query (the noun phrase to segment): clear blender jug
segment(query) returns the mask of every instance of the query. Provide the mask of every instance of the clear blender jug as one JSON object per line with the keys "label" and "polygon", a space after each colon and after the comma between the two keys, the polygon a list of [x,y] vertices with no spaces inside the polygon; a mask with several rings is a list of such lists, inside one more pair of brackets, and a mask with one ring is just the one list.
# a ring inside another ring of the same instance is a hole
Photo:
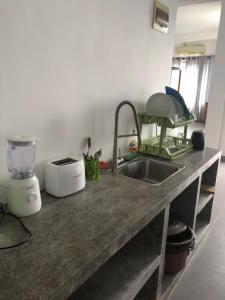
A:
{"label": "clear blender jug", "polygon": [[11,175],[12,178],[17,179],[22,179],[31,178],[34,174],[34,168],[35,156],[36,146],[38,139],[33,137],[16,137],[12,138],[8,138],[8,170]]}

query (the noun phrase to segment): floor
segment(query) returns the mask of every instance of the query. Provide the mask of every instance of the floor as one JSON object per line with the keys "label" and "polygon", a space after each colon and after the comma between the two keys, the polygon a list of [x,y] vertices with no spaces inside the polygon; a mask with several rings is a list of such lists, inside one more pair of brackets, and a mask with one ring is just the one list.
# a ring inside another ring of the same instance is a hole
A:
{"label": "floor", "polygon": [[170,296],[168,300],[225,300],[225,183],[225,161],[220,166],[218,176],[216,194],[214,201],[213,213],[210,232],[186,270],[178,284]]}

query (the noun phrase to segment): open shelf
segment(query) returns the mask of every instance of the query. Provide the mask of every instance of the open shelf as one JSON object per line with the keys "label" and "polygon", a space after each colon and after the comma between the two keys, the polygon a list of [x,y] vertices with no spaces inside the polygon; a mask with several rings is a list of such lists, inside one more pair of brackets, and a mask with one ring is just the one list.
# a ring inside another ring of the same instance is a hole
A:
{"label": "open shelf", "polygon": [[196,237],[196,246],[200,245],[199,244],[204,238],[209,228],[209,223],[208,223],[204,221],[199,221],[197,222],[196,223],[196,227],[195,231]]}
{"label": "open shelf", "polygon": [[183,271],[181,271],[176,274],[166,274],[164,273],[162,285],[162,295],[163,299],[167,299],[168,296],[173,288],[175,284],[179,278]]}
{"label": "open shelf", "polygon": [[170,219],[174,218],[185,223],[185,224],[193,229],[195,218],[195,210],[198,192],[199,180],[199,178],[198,178],[190,184],[187,188],[172,201],[170,205]]}
{"label": "open shelf", "polygon": [[190,254],[187,258],[186,265],[184,269],[175,274],[170,274],[164,273],[163,277],[162,286],[161,298],[162,300],[166,300],[170,294],[173,289],[177,284],[182,277],[182,276],[185,272],[193,256],[195,251],[194,251],[190,253]]}
{"label": "open shelf", "polygon": [[211,217],[213,201],[213,195],[211,194],[209,195],[211,196],[206,199],[206,196],[204,201],[202,204],[202,208],[199,212],[196,217],[195,231],[196,237],[196,248],[206,235],[207,232],[209,228],[210,220],[211,222]]}
{"label": "open shelf", "polygon": [[[195,216],[196,218],[195,212],[196,204],[198,193],[200,179],[199,177],[194,181],[180,194],[174,199],[170,205],[170,211],[169,218],[172,219],[174,218],[184,223],[188,226],[193,229],[195,222]],[[181,270],[181,271],[175,274],[168,274],[164,273],[162,284],[162,290],[161,294],[163,299],[166,299],[184,271],[185,270]],[[187,258],[190,259],[191,255]]]}
{"label": "open shelf", "polygon": [[155,271],[159,267],[161,258],[161,250],[164,216],[164,210],[147,226],[130,241],[106,263],[83,285],[68,299],[73,300],[103,300],[101,299],[107,300],[134,299],[137,294]]}
{"label": "open shelf", "polygon": [[[196,239],[195,248],[197,249],[200,244],[206,235],[209,229],[210,222],[214,195],[219,160],[218,160],[209,167],[209,168],[204,171],[201,177],[197,179],[187,188],[171,203],[170,210],[170,217],[173,216],[182,221],[193,229],[196,235]],[[163,278],[162,287],[162,298],[166,300],[168,296],[181,277],[185,270],[185,269],[175,274],[164,274]],[[194,251],[189,255],[186,266],[190,261]],[[199,197],[197,197],[198,193],[198,187],[200,191]]]}
{"label": "open shelf", "polygon": [[206,192],[202,192],[202,190],[199,195],[198,206],[197,210],[197,214],[199,214],[205,206],[210,201],[214,195],[214,194]]}
{"label": "open shelf", "polygon": [[145,283],[159,265],[160,261],[160,255],[157,255],[156,249],[154,245],[149,245],[142,240],[136,238],[135,240],[124,248],[118,253],[114,257],[95,273],[87,283],[78,290],[71,299],[76,300],[96,299],[100,300],[105,299],[115,300],[124,299],[133,299],[137,293],[137,292]]}
{"label": "open shelf", "polygon": [[216,183],[217,176],[217,172],[219,163],[219,160],[216,160],[207,170],[203,172],[202,177],[201,184],[210,186],[215,187]]}
{"label": "open shelf", "polygon": [[138,294],[134,299],[135,300],[147,300],[151,299],[152,300],[157,299],[157,290],[158,284],[159,272],[159,268],[157,268],[153,274],[152,274],[150,278],[146,283]]}
{"label": "open shelf", "polygon": [[192,256],[194,252],[195,251],[191,252],[187,258],[186,264],[185,268],[174,274],[169,274],[164,272],[162,283],[162,289],[161,293],[162,297],[163,300],[168,298],[168,297],[173,289],[181,278],[181,277],[184,273],[187,267],[191,260]]}
{"label": "open shelf", "polygon": [[208,168],[202,173],[199,198],[197,203],[195,229],[194,229],[196,236],[196,248],[197,248],[206,235],[209,229],[209,225],[211,220],[212,209],[216,183],[219,160],[217,160]]}

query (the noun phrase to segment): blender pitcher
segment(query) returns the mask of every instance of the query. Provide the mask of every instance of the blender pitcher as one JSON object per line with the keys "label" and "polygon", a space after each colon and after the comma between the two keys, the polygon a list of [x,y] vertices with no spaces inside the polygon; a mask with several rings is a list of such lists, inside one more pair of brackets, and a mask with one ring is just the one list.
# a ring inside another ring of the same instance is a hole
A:
{"label": "blender pitcher", "polygon": [[19,179],[24,179],[32,177],[34,174],[34,168],[35,156],[36,144],[38,140],[34,138],[28,138],[30,139],[23,137],[24,138],[19,137],[21,138],[8,139],[8,170],[11,175],[12,178]]}

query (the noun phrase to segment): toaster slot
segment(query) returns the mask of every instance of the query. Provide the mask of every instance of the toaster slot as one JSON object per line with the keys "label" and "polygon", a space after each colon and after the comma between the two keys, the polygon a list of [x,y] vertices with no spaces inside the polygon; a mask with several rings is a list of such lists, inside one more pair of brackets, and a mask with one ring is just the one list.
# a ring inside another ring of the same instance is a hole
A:
{"label": "toaster slot", "polygon": [[62,166],[74,163],[75,162],[77,162],[77,160],[75,160],[72,158],[68,158],[70,157],[66,158],[56,161],[55,161],[51,163],[58,166]]}

